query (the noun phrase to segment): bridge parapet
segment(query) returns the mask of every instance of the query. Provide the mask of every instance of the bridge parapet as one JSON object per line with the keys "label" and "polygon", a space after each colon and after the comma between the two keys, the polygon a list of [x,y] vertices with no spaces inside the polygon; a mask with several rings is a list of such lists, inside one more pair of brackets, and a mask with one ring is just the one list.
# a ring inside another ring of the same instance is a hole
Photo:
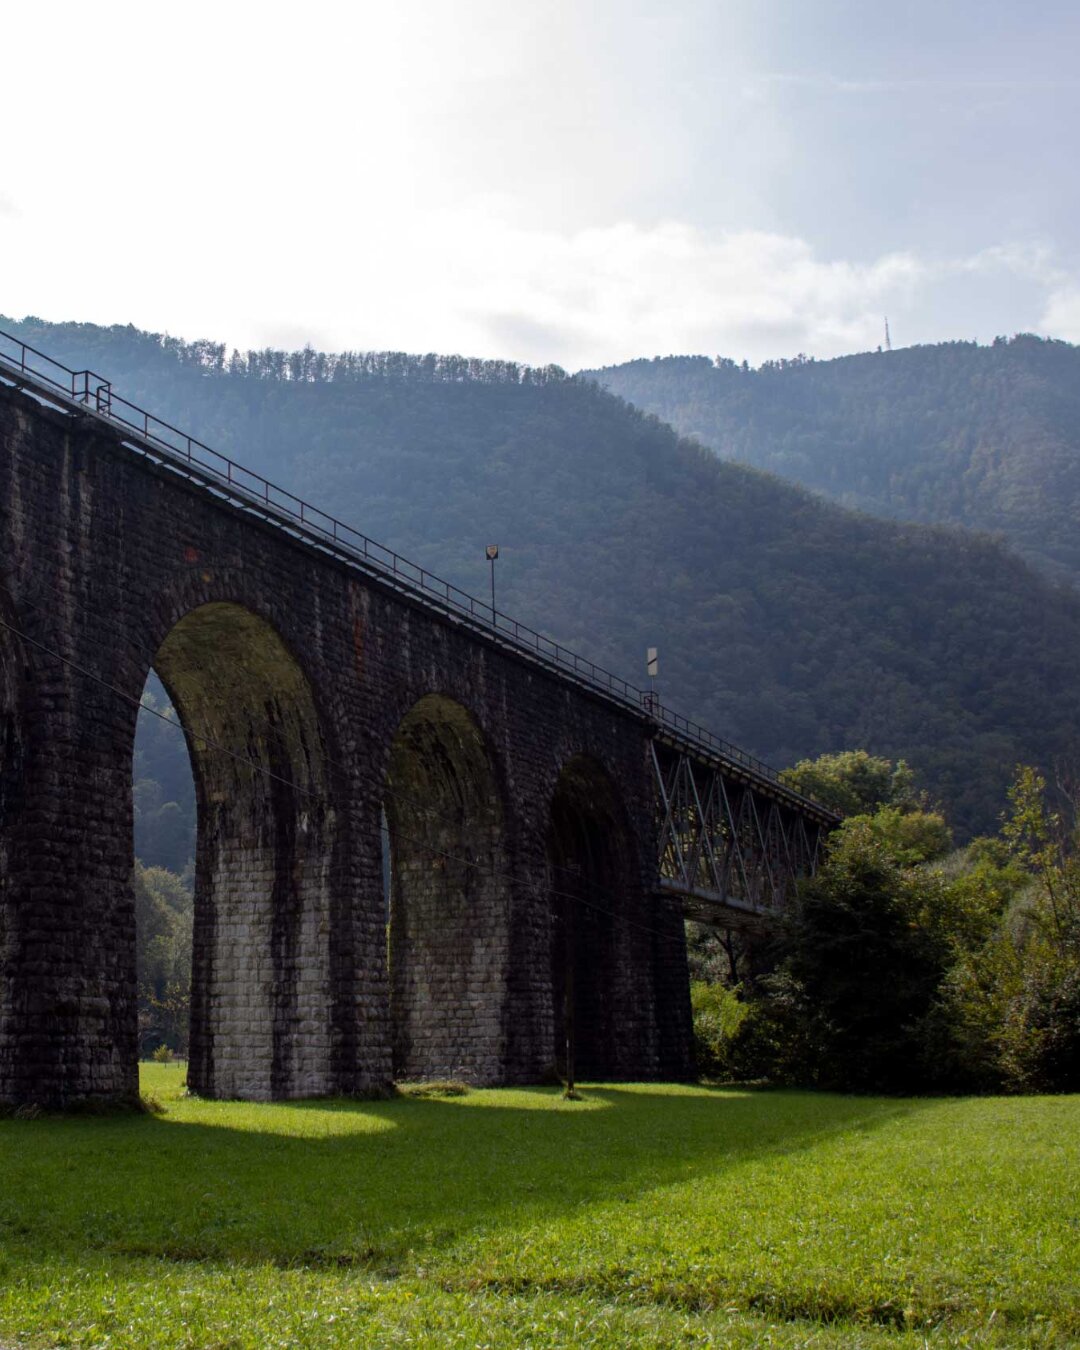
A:
{"label": "bridge parapet", "polygon": [[105,424],[132,451],[202,487],[247,512],[355,568],[424,606],[472,630],[475,635],[594,693],[655,726],[655,736],[704,766],[715,762],[728,776],[758,784],[767,794],[780,795],[793,809],[834,819],[818,805],[783,787],[773,767],[662,703],[654,695],[562,645],[408,559],[121,396],[105,378],[90,370],[74,370],[0,329],[0,378],[58,407]]}

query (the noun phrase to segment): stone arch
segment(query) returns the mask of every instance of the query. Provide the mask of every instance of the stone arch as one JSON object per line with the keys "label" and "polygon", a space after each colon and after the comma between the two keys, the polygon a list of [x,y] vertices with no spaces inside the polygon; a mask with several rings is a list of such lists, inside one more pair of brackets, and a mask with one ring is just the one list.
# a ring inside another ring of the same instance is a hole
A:
{"label": "stone arch", "polygon": [[334,1090],[330,940],[336,823],[332,801],[331,764],[310,681],[272,624],[239,604],[214,600],[187,611],[169,631],[152,661],[185,728],[194,777],[198,818],[196,850],[189,1082],[193,1089],[208,1096],[265,1099],[318,1095]]}
{"label": "stone arch", "polygon": [[633,944],[625,922],[637,911],[641,887],[632,850],[632,836],[618,789],[601,763],[582,754],[566,763],[557,780],[551,802],[547,846],[551,923],[550,964],[556,1067],[564,1077],[572,1055],[575,1077],[598,1079],[618,1077],[625,1048],[633,1042],[633,1030],[626,1020],[620,976],[620,954]]}
{"label": "stone arch", "polygon": [[507,993],[509,889],[503,803],[493,762],[480,728],[462,704],[440,694],[428,694],[411,707],[398,726],[390,750],[384,802],[390,851],[388,953],[394,1076],[398,1078],[460,1077],[475,1082],[498,1082],[504,1070],[504,1011]]}

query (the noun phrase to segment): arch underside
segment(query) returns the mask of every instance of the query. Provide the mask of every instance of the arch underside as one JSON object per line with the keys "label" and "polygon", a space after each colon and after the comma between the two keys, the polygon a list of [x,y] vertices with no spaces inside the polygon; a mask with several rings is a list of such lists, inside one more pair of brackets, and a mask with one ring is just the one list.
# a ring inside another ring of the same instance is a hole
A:
{"label": "arch underside", "polygon": [[476,723],[459,703],[437,694],[422,698],[402,720],[391,747],[384,804],[390,845],[388,952],[394,1078],[458,1077],[473,1082],[499,1082],[504,1070],[504,1027],[508,958],[509,885],[501,800],[489,755]]}
{"label": "arch underside", "polygon": [[330,985],[335,823],[327,755],[309,682],[271,625],[238,605],[212,602],[190,612],[168,633],[153,663],[169,693],[187,736],[196,788],[197,830],[189,1079],[192,1089],[209,1096],[260,1099],[317,1095],[333,1090],[333,992]]}

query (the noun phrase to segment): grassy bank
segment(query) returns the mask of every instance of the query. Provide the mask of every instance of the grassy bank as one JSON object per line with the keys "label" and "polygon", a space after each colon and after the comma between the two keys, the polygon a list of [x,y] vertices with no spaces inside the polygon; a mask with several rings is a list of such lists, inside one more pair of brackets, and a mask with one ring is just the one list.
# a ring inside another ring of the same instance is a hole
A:
{"label": "grassy bank", "polygon": [[650,1086],[587,1088],[584,1102],[564,1103],[553,1089],[477,1092],[458,1098],[257,1106],[184,1099],[178,1067],[144,1066],[144,1086],[166,1109],[146,1117],[0,1121],[0,1341],[43,1345],[252,1347],[421,1344],[509,1345],[1064,1346],[1080,1342],[1080,1099],[890,1100]]}

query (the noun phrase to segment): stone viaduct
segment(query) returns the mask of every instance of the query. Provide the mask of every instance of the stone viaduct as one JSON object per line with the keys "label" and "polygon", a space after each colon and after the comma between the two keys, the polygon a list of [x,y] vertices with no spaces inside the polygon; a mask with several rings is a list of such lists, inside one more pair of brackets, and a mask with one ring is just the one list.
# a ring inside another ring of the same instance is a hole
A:
{"label": "stone viaduct", "polygon": [[[536,1082],[562,1067],[569,1009],[579,1078],[684,1077],[693,1072],[683,912],[689,902],[750,914],[780,902],[791,877],[811,867],[828,814],[779,787],[760,766],[704,743],[633,691],[540,639],[388,554],[315,512],[128,405],[89,372],[71,372],[11,342],[0,358],[0,1102],[57,1105],[132,1097],[138,1088],[131,790],[133,740],[140,698],[151,667],[166,686],[187,738],[196,784],[198,815],[189,1082],[207,1096],[267,1099],[378,1091],[395,1078],[455,1076],[481,1083]],[[390,840],[390,897],[383,888],[383,840]]]}

